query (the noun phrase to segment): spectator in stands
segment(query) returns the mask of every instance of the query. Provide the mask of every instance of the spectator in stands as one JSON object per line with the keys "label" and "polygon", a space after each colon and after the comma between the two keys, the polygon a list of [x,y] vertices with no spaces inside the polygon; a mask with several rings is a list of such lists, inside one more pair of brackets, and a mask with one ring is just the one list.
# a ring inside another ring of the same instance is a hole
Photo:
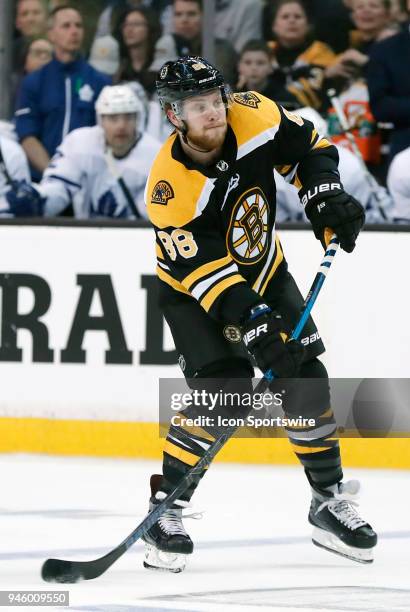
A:
{"label": "spectator in stands", "polygon": [[352,0],[305,0],[308,12],[315,27],[315,34],[317,39],[327,44],[336,53],[340,53],[346,50],[349,46],[349,33],[354,27],[351,17],[351,8]]}
{"label": "spectator in stands", "polygon": [[100,15],[97,25],[97,28],[95,37],[97,38],[111,34],[116,30],[119,19],[124,11],[128,9],[139,8],[148,8],[156,14],[162,30],[166,29],[169,31],[168,25],[171,19],[172,9],[172,0],[109,0],[106,7]]}
{"label": "spectator in stands", "polygon": [[25,54],[24,67],[24,74],[29,74],[33,71],[38,70],[51,61],[53,53],[53,46],[47,38],[43,37],[39,37],[33,39],[30,43]]}
{"label": "spectator in stands", "polygon": [[[175,60],[179,57],[190,55],[202,55],[202,0],[173,0],[173,33],[162,36],[158,41],[155,48],[154,60],[150,68],[155,74],[167,60]],[[232,46],[228,41],[215,38],[215,63],[224,75],[227,82],[231,84],[235,82],[237,56]]]}
{"label": "spectator in stands", "polygon": [[239,78],[236,87],[236,91],[253,91],[258,92],[290,109],[300,106],[296,97],[286,89],[282,83],[277,83],[272,77],[272,53],[265,41],[255,40],[247,43],[241,52],[238,67]]}
{"label": "spectator in stands", "polygon": [[217,38],[228,41],[233,46],[238,54],[247,42],[262,38],[262,11],[263,5],[261,0],[216,0],[216,18],[214,26],[214,33]]}
{"label": "spectator in stands", "polygon": [[13,96],[14,106],[20,89],[22,80],[26,75],[39,69],[46,64],[52,59],[53,47],[48,39],[44,37],[38,37],[31,40],[27,45],[24,53],[22,57],[22,70],[21,74],[15,74],[13,81]]}
{"label": "spectator in stands", "polygon": [[407,22],[408,17],[406,9],[406,0],[391,0],[391,4],[392,6],[391,10],[391,14],[393,22],[399,26],[399,27]]}
{"label": "spectator in stands", "polygon": [[31,216],[34,214],[40,214],[41,208],[41,200],[37,194],[28,206],[16,197],[16,193],[20,192],[20,196],[30,190],[30,174],[26,156],[22,148],[18,143],[6,136],[0,135],[0,217],[27,216]]}
{"label": "spectator in stands", "polygon": [[[58,148],[39,185],[31,187],[33,198],[42,198],[45,216],[56,216],[70,209],[77,218],[102,217],[125,218],[137,218],[146,217],[144,198],[144,189],[152,162],[161,146],[159,142],[141,130],[142,105],[128,85],[105,86],[96,102],[98,126],[80,128],[68,134]],[[30,203],[30,198],[27,194],[25,203],[27,208]]]}
{"label": "spectator in stands", "polygon": [[125,81],[138,81],[146,90],[151,95],[155,89],[155,77],[150,68],[154,55],[155,45],[159,35],[159,25],[155,14],[148,9],[130,9],[126,11],[119,23],[117,36],[120,42],[120,66],[114,77],[114,82],[118,83]]}
{"label": "spectator in stands", "polygon": [[397,29],[392,26],[391,8],[391,4],[390,0],[352,0],[352,18],[356,28],[349,33],[349,49],[340,55],[335,63],[326,69],[326,76],[329,78],[340,77],[346,80],[359,77],[369,60],[369,53],[372,47],[375,43],[396,33]]}
{"label": "spectator in stands", "polygon": [[276,4],[272,17],[272,30],[275,40],[268,43],[273,53],[273,78],[278,88],[284,88],[296,98],[299,106],[310,106],[316,109],[321,109],[325,106],[326,102],[323,86],[325,68],[333,63],[336,57],[332,50],[325,44],[314,39],[306,11],[302,0],[279,0]]}
{"label": "spectator in stands", "polygon": [[394,209],[393,214],[395,222],[410,223],[410,174],[409,170],[410,166],[410,146],[395,156],[390,166],[387,179],[388,188],[393,198],[394,204]]}
{"label": "spectator in stands", "polygon": [[[371,51],[366,73],[372,112],[378,121],[393,123],[394,127],[390,143],[391,147],[390,158],[410,146],[410,75],[408,58],[410,57],[410,26],[409,22],[402,31],[375,45]],[[407,11],[410,20],[410,0],[407,0]]]}
{"label": "spectator in stands", "polygon": [[115,38],[109,34],[95,39],[94,40],[90,53],[89,62],[95,69],[101,72],[112,76],[117,73],[119,68],[120,58],[119,44]]}
{"label": "spectator in stands", "polygon": [[83,38],[83,26],[80,14],[68,6],[63,6],[54,10],[50,16],[48,35],[54,47],[54,55],[53,60],[38,70],[26,76],[22,82],[15,115],[17,133],[31,165],[35,172],[32,177],[39,178],[62,139],[72,130],[79,127],[95,124],[94,103],[104,85],[110,82],[109,78],[92,68],[79,54]]}
{"label": "spectator in stands", "polygon": [[13,74],[21,74],[23,70],[24,58],[28,44],[33,37],[44,35],[47,29],[47,15],[42,0],[17,0],[15,26],[18,33],[13,46]]}

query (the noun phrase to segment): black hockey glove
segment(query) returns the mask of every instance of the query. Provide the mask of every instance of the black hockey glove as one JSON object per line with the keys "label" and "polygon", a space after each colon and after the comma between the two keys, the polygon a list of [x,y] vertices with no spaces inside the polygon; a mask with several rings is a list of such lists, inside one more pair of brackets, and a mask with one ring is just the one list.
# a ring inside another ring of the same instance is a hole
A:
{"label": "black hockey glove", "polygon": [[271,369],[276,377],[289,378],[296,376],[304,356],[304,346],[296,340],[287,340],[288,335],[284,328],[283,320],[280,314],[274,312],[266,305],[259,305],[252,309],[249,318],[242,327],[244,343],[249,351],[254,357],[258,366],[264,374]]}
{"label": "black hockey glove", "polygon": [[326,183],[322,183],[311,186],[307,189],[302,189],[299,194],[302,203],[305,207],[305,212],[312,225],[316,237],[326,249],[324,229],[329,228],[335,232],[339,240],[341,248],[349,253],[353,251],[357,237],[365,221],[365,214],[363,206],[353,197],[345,192],[340,181],[333,179]]}

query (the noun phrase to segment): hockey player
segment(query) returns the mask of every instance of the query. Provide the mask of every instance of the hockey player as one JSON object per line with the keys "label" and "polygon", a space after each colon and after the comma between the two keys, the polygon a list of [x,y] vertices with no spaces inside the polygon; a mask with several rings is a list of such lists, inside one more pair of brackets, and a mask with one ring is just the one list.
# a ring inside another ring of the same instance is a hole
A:
{"label": "hockey player", "polygon": [[[289,428],[287,432],[296,454],[303,466],[312,490],[309,520],[315,527],[313,541],[318,545],[358,561],[369,562],[378,538],[371,527],[357,513],[351,501],[358,491],[358,482],[342,483],[341,459],[330,402],[327,372],[318,358],[324,347],[312,319],[307,322],[301,342],[288,341],[289,331],[296,323],[303,300],[290,273],[275,228],[275,187],[272,169],[276,169],[299,189],[300,198],[317,238],[325,245],[324,231],[327,226],[336,232],[342,249],[352,252],[365,217],[362,206],[344,191],[337,169],[337,151],[329,142],[319,137],[312,124],[292,114],[256,92],[230,94],[219,71],[201,57],[188,57],[164,64],[158,75],[157,89],[161,104],[175,131],[164,144],[154,163],[147,183],[146,200],[149,217],[155,228],[161,306],[172,333],[182,370],[192,389],[232,391],[251,390],[252,356],[263,373],[271,369],[277,377],[317,378],[319,384],[306,393],[298,414],[315,417],[316,425],[303,431]],[[164,447],[163,474],[151,477],[151,510],[171,491],[191,466],[195,465],[219,433],[216,429],[171,425]],[[195,488],[191,486],[144,536],[146,547],[145,566],[180,572],[185,566],[185,556],[193,552],[193,544],[182,523],[182,509],[187,506]],[[233,413],[222,402],[216,409],[222,416]],[[195,412],[183,411],[188,417]]]}
{"label": "hockey player", "polygon": [[16,142],[9,137],[0,135],[0,216],[4,217],[40,215],[42,210],[41,203],[41,198],[35,192],[29,200],[28,204],[24,202],[26,195],[32,193],[30,173],[27,158],[20,144]]}
{"label": "hockey player", "polygon": [[127,85],[105,86],[96,102],[98,126],[80,128],[68,134],[57,150],[43,176],[39,189],[42,196],[46,199],[44,213],[47,217],[57,215],[72,204],[76,218],[85,218],[97,216],[131,218],[146,217],[143,195],[146,181],[152,162],[160,147],[160,143],[146,133],[142,133],[139,122],[143,109],[140,101]]}
{"label": "hockey player", "polygon": [[393,197],[394,203],[393,217],[396,222],[403,223],[410,223],[410,179],[409,175],[410,153],[410,147],[400,152],[394,157],[389,169],[387,180],[388,187]]}

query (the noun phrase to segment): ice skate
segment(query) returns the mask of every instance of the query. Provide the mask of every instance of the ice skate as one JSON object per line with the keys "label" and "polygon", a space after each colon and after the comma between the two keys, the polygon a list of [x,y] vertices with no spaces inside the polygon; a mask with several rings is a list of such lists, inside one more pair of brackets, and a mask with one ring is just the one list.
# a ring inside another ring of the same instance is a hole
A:
{"label": "ice skate", "polygon": [[[191,505],[183,500],[176,500],[170,509],[166,510],[154,525],[146,533],[143,537],[145,544],[145,556],[143,564],[145,568],[169,571],[175,573],[183,571],[186,565],[186,556],[193,552],[193,543],[186,531],[182,522],[182,513],[183,509]],[[156,490],[160,481],[161,477],[155,476],[151,476],[151,487],[152,495],[149,505],[149,511],[151,512],[155,506],[163,500],[166,496],[164,492]]]}
{"label": "ice skate", "polygon": [[314,544],[327,550],[361,563],[371,563],[373,559],[373,550],[377,543],[377,536],[370,525],[360,517],[355,508],[360,486],[358,481],[353,480],[346,483],[339,483],[337,492],[312,488],[313,495],[308,520],[314,527],[312,538]]}

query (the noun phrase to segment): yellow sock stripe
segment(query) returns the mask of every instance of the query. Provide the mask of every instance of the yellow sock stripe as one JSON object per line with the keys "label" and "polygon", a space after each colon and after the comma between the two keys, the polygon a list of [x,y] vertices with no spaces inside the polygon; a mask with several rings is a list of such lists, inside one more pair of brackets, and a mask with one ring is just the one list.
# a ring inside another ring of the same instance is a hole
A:
{"label": "yellow sock stripe", "polygon": [[164,446],[164,452],[165,452],[175,458],[188,465],[193,466],[198,462],[199,458],[198,456],[177,446],[167,439]]}
{"label": "yellow sock stripe", "polygon": [[200,300],[201,306],[208,312],[211,307],[217,298],[228,288],[235,284],[244,283],[245,279],[239,274],[232,275],[234,276],[223,279],[215,285],[207,292],[204,298]]}
{"label": "yellow sock stripe", "polygon": [[327,450],[331,450],[332,447],[318,447],[320,448],[310,447],[312,448],[306,447],[298,446],[294,444],[291,441],[291,445],[297,455],[302,454],[311,454],[323,452]]}
{"label": "yellow sock stripe", "polygon": [[189,435],[195,436],[204,440],[206,440],[212,443],[215,439],[213,436],[200,427],[197,426],[189,427],[185,425],[180,425],[179,427],[185,431]]}

